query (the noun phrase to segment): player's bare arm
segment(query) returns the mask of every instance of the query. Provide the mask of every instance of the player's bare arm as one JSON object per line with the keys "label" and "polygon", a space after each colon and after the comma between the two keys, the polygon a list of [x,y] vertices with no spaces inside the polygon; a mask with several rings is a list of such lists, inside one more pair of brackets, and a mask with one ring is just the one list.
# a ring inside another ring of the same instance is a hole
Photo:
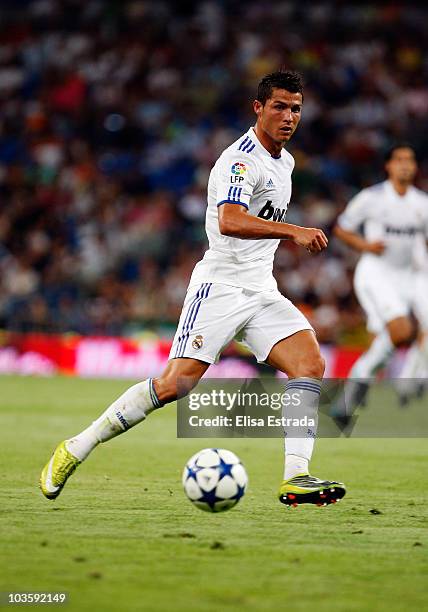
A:
{"label": "player's bare arm", "polygon": [[219,226],[221,234],[243,239],[279,239],[290,240],[313,253],[319,252],[326,248],[328,244],[328,240],[324,233],[321,229],[300,227],[292,224],[283,223],[279,223],[263,219],[249,214],[245,208],[239,205],[226,203],[218,208],[219,220]]}
{"label": "player's bare arm", "polygon": [[338,225],[336,225],[333,231],[334,235],[348,246],[359,252],[365,252],[380,255],[384,252],[385,246],[382,241],[377,241],[371,242],[367,240],[360,234],[350,231],[344,229]]}

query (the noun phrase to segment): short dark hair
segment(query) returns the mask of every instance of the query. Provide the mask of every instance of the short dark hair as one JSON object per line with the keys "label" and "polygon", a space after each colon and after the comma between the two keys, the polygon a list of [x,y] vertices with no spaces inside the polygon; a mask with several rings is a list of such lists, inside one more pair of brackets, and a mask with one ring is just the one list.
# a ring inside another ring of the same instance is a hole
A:
{"label": "short dark hair", "polygon": [[393,157],[394,154],[396,150],[406,148],[412,150],[416,159],[417,155],[414,147],[411,143],[402,141],[404,142],[399,142],[395,143],[388,148],[385,152],[384,157],[384,162],[386,163],[390,161]]}
{"label": "short dark hair", "polygon": [[303,95],[303,84],[301,75],[299,73],[290,71],[277,71],[263,77],[258,86],[257,95],[257,100],[264,105],[268,99],[272,97],[273,88],[284,89],[292,93],[299,93]]}

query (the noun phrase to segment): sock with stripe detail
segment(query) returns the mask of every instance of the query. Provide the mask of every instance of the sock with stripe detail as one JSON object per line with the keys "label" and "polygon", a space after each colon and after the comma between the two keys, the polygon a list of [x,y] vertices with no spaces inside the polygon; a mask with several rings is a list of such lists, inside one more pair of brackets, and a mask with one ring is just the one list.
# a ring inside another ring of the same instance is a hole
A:
{"label": "sock with stripe detail", "polygon": [[284,425],[285,443],[285,458],[284,481],[300,474],[309,472],[309,462],[312,456],[318,423],[318,409],[321,386],[321,380],[307,377],[301,377],[288,380],[285,390],[290,397],[289,406],[284,407],[283,416],[291,420],[307,418],[307,425],[296,426],[292,423]]}
{"label": "sock with stripe detail", "polygon": [[66,441],[66,448],[82,462],[99,443],[107,441],[121,434],[142,421],[154,410],[161,407],[153,385],[153,379],[148,379],[134,385],[128,389],[106,409],[103,414],[81,433]]}

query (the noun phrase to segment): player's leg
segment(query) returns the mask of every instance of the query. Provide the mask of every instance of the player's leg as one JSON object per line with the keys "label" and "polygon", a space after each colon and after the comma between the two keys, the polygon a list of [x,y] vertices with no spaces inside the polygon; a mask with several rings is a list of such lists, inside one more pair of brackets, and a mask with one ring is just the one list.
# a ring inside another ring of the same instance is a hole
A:
{"label": "player's leg", "polygon": [[131,386],[104,411],[91,425],[78,434],[60,443],[55,450],[51,458],[42,471],[40,482],[42,492],[49,499],[54,499],[59,495],[67,480],[73,473],[79,464],[86,459],[98,444],[106,442],[128,430],[144,420],[150,413],[168,403],[177,399],[179,391],[181,396],[190,391],[197,383],[210,364],[194,359],[175,359],[170,361],[162,375],[157,379],[148,379]]}
{"label": "player's leg", "polygon": [[428,371],[428,333],[421,331],[417,338],[409,348],[406,354],[403,366],[400,372],[400,377],[396,382],[396,389],[398,394],[400,405],[404,408],[413,397],[421,397],[425,390]]}
{"label": "player's leg", "polygon": [[123,433],[144,420],[153,411],[187,394],[196,384],[209,366],[209,364],[195,359],[174,359],[169,361],[163,373],[156,379],[149,378],[130,387],[105,410],[100,417],[81,433],[66,441],[66,448],[82,462],[98,444],[109,440]]}
{"label": "player's leg", "polygon": [[420,329],[420,333],[417,344],[418,350],[418,358],[410,377],[416,380],[416,392],[421,395],[427,389],[428,367],[428,271],[425,269],[418,274],[412,297],[412,308],[418,323]]}
{"label": "player's leg", "polygon": [[[289,378],[286,389],[299,395],[300,400],[296,416],[312,418],[316,426],[307,428],[295,435],[297,429],[286,427],[285,464],[284,480],[280,490],[280,500],[288,505],[303,503],[331,503],[345,494],[345,488],[339,483],[332,483],[309,476],[309,463],[313,451],[316,428],[321,381],[324,371],[324,363],[314,331],[304,316],[291,302],[276,291],[260,296],[260,305],[258,311],[247,323],[243,331],[243,341],[253,352],[259,362],[266,362],[273,367],[287,374]],[[283,416],[291,416],[292,407],[287,407]]]}
{"label": "player's leg", "polygon": [[[353,379],[364,379],[368,382],[359,383],[361,387],[368,389],[370,380],[382,369],[387,365],[395,349],[408,344],[411,340],[414,332],[412,322],[408,316],[399,316],[387,322],[381,332],[376,335],[369,347],[354,364],[350,372],[349,377]],[[363,403],[366,394],[360,392],[355,399],[357,403]]]}
{"label": "player's leg", "polygon": [[321,390],[321,382],[324,372],[324,364],[315,335],[312,331],[303,330],[277,343],[270,352],[266,363],[287,374],[289,378],[285,390],[291,394],[298,394],[300,400],[298,408],[284,408],[284,416],[294,419],[304,415],[316,425],[308,428],[298,428],[285,425],[285,458],[284,479],[279,492],[280,501],[288,505],[294,505],[302,503],[314,503],[320,505],[326,505],[340,500],[345,494],[344,484],[312,477],[309,473],[309,465],[313,452],[317,427],[319,398]]}
{"label": "player's leg", "polygon": [[[414,334],[414,330],[411,319],[407,316],[403,315],[385,323],[383,329],[375,336],[367,350],[359,357],[350,370],[349,377],[343,391],[331,409],[331,414],[340,428],[346,428],[349,424],[356,409],[365,405],[370,386],[376,374],[387,365],[396,348],[403,346],[410,342]],[[369,318],[370,330],[379,327],[371,323]]]}
{"label": "player's leg", "polygon": [[[59,495],[67,479],[99,443],[106,442],[141,422],[154,410],[186,394],[195,386],[210,364],[215,362],[221,349],[233,336],[237,325],[236,312],[241,318],[247,316],[248,302],[239,288],[204,283],[188,290],[176,334],[173,342],[167,367],[160,377],[143,381],[129,388],[105,410],[101,416],[82,432],[59,444],[50,460],[43,469],[40,482],[42,491],[47,498],[53,499]],[[222,317],[222,327],[218,325],[219,317]]]}
{"label": "player's leg", "polygon": [[400,377],[396,382],[396,390],[398,395],[400,406],[405,407],[413,397],[417,395],[419,386],[419,382],[418,378],[422,370],[424,358],[423,341],[420,337],[409,348],[406,353],[404,362],[400,373]]}
{"label": "player's leg", "polygon": [[392,341],[387,327],[385,326],[378,334],[373,337],[369,347],[354,363],[349,373],[349,378],[365,379],[369,379],[387,364],[394,350],[394,345]]}
{"label": "player's leg", "polygon": [[420,339],[418,343],[419,355],[418,366],[415,370],[414,375],[413,375],[416,380],[416,396],[421,397],[426,393],[428,389],[428,331],[424,331],[421,335]]}
{"label": "player's leg", "polygon": [[213,361],[201,355],[199,359],[185,359],[184,350],[188,343],[190,333],[196,320],[198,313],[202,312],[211,289],[211,283],[203,283],[202,285],[188,290],[170,355],[173,360],[167,367],[159,382],[149,379],[138,383],[129,388],[104,411],[98,419],[80,433],[60,443],[55,450],[50,460],[43,469],[40,480],[41,490],[47,498],[54,499],[59,495],[68,478],[80,463],[85,460],[98,444],[109,440],[124,432],[144,420],[150,412],[175,399],[173,380],[174,376],[185,381],[194,380],[195,384]]}
{"label": "player's leg", "polygon": [[346,426],[356,408],[365,404],[370,385],[377,372],[387,365],[396,348],[409,340],[412,334],[412,325],[409,316],[409,302],[407,294],[407,286],[403,287],[400,277],[395,276],[392,270],[382,275],[366,266],[358,266],[354,278],[354,287],[357,298],[367,317],[367,327],[369,332],[375,336],[368,350],[363,353],[353,366],[349,374],[349,380],[346,384],[344,391],[332,407],[331,414],[340,426]]}
{"label": "player's leg", "polygon": [[417,339],[407,351],[402,369],[400,373],[400,379],[397,383],[397,389],[401,405],[406,405],[411,398],[424,392],[425,388],[425,380],[428,374],[428,275],[425,273],[419,273],[414,286],[412,286],[412,308],[420,330]]}
{"label": "player's leg", "polygon": [[[286,389],[290,394],[296,389],[299,393],[300,404],[293,412],[299,417],[299,412],[316,422],[318,417],[318,405],[321,386],[325,366],[314,333],[308,330],[303,330],[279,342],[272,348],[266,361],[271,366],[287,374],[289,380],[286,385]],[[312,456],[316,432],[315,426],[307,437],[290,437],[289,428],[285,428],[286,443],[284,476],[285,480],[301,474],[307,474],[309,470],[309,462]],[[291,416],[291,407],[285,412],[284,416]]]}

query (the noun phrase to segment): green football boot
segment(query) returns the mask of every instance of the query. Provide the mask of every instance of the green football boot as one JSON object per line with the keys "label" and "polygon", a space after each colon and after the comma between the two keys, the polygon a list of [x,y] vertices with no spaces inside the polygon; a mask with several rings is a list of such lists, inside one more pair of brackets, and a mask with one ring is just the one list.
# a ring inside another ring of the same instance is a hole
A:
{"label": "green football boot", "polygon": [[46,498],[53,500],[60,494],[67,480],[73,473],[81,461],[72,455],[67,449],[64,441],[58,445],[49,461],[43,469],[40,479],[40,487]]}
{"label": "green football boot", "polygon": [[314,504],[318,506],[325,506],[340,501],[344,496],[346,492],[345,486],[341,483],[334,481],[327,481],[319,479],[308,474],[301,474],[288,480],[284,480],[281,485],[279,491],[279,501],[288,506],[296,506],[307,503]]}

